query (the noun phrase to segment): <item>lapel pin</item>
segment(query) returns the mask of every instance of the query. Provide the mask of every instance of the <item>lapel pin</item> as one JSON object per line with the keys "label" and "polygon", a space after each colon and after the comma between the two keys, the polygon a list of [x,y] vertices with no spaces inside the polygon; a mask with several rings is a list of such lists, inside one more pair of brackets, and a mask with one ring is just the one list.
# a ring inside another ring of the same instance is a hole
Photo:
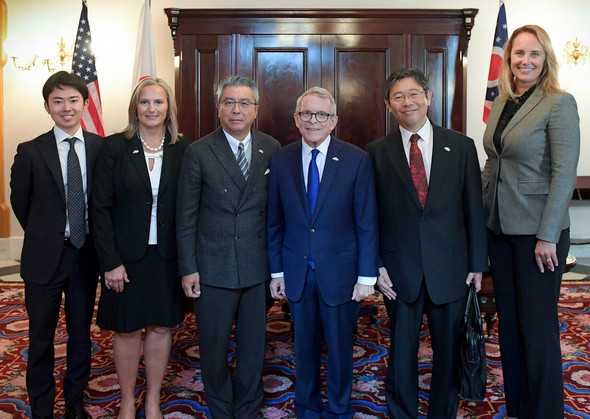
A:
{"label": "lapel pin", "polygon": [[450,148],[448,147],[444,147],[444,150],[448,152],[450,151]]}
{"label": "lapel pin", "polygon": [[265,152],[261,149],[257,150],[260,151],[258,152],[263,154]]}
{"label": "lapel pin", "polygon": [[133,150],[133,154],[135,154],[139,153],[139,150],[135,149],[137,150]]}
{"label": "lapel pin", "polygon": [[333,157],[332,160],[337,162],[338,161],[339,161],[338,157]]}

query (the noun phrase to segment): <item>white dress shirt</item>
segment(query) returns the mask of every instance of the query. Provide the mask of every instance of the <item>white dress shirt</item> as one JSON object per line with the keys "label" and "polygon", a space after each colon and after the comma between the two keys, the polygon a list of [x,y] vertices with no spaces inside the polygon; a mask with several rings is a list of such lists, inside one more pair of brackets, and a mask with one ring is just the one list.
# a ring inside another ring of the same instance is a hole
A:
{"label": "white dress shirt", "polygon": [[[80,141],[75,142],[74,148],[78,157],[80,166],[85,200],[85,210],[86,228],[88,233],[88,209],[87,186],[87,175],[86,152],[85,142],[82,129],[80,126],[74,135],[70,135],[57,126],[54,126],[53,130],[56,140],[57,149],[59,157],[65,191],[67,196],[68,181],[67,180],[67,158],[70,148],[70,144],[67,140],[67,138],[76,138]],[[66,207],[66,216],[65,237],[70,237],[70,230],[69,219]]]}
{"label": "white dress shirt", "polygon": [[[430,121],[427,119],[425,124],[416,132],[420,137],[417,143],[422,155],[423,160],[428,184],[429,184],[433,149],[433,130]],[[400,126],[400,131],[407,161],[410,162],[409,156],[411,143],[410,138],[413,133]]]}
{"label": "white dress shirt", "polygon": [[239,143],[242,142],[244,145],[244,152],[249,168],[251,167],[252,153],[252,137],[250,131],[244,140],[240,141],[228,133],[224,129],[223,131],[235,157],[237,159],[238,154],[239,150]]}

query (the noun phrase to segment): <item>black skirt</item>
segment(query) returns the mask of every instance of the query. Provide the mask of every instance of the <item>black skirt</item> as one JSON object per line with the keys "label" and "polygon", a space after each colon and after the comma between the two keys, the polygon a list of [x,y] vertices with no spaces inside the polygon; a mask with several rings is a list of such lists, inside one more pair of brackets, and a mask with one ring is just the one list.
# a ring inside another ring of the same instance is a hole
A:
{"label": "black skirt", "polygon": [[118,333],[129,333],[151,326],[157,326],[172,327],[180,323],[184,318],[182,303],[183,293],[176,260],[164,260],[159,254],[155,245],[149,245],[146,254],[142,259],[136,262],[126,262],[125,267],[130,283],[124,283],[124,291],[117,293],[106,288],[103,277],[101,284],[101,292],[97,316],[97,323],[100,328],[114,331]]}

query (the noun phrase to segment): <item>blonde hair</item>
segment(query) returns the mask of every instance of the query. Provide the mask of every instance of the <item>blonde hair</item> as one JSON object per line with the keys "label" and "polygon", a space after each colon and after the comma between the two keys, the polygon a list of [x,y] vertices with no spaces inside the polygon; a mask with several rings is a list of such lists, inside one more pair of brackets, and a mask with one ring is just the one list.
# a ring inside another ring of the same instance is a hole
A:
{"label": "blonde hair", "polygon": [[177,111],[177,107],[173,92],[163,79],[151,77],[146,77],[138,82],[132,93],[128,110],[128,125],[123,132],[125,138],[130,139],[139,134],[139,119],[137,113],[137,107],[142,90],[147,86],[151,86],[155,85],[163,88],[167,96],[168,108],[167,114],[164,123],[166,130],[170,133],[171,139],[170,144],[175,144],[178,140],[179,134],[178,130]]}
{"label": "blonde hair", "polygon": [[558,93],[563,92],[559,85],[558,74],[558,64],[549,35],[544,29],[536,25],[525,25],[515,30],[506,44],[499,81],[499,86],[500,96],[506,100],[514,99],[516,87],[515,78],[511,69],[511,55],[514,41],[517,36],[524,32],[530,33],[536,36],[544,51],[545,55],[545,59],[541,73],[537,85],[544,91],[548,93]]}

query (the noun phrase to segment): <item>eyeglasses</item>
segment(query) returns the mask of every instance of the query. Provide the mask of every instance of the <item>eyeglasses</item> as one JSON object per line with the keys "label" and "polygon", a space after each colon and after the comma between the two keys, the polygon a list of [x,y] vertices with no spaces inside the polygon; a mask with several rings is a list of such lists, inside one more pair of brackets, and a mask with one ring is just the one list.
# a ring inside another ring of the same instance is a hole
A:
{"label": "eyeglasses", "polygon": [[259,105],[256,103],[248,101],[250,100],[245,99],[237,101],[233,99],[229,98],[227,98],[220,102],[221,106],[227,109],[233,109],[236,103],[238,104],[240,109],[243,111],[245,111],[249,109],[251,105]]}
{"label": "eyeglasses", "polygon": [[322,123],[327,121],[330,116],[330,114],[322,111],[318,112],[302,111],[297,114],[301,120],[301,121],[306,122],[312,121],[311,120],[314,115],[315,117],[317,122]]}
{"label": "eyeglasses", "polygon": [[404,94],[405,93],[397,93],[390,97],[389,100],[397,103],[401,103],[404,99],[408,98],[409,100],[414,101],[418,100],[423,93],[425,93],[425,91],[410,90],[410,91]]}

